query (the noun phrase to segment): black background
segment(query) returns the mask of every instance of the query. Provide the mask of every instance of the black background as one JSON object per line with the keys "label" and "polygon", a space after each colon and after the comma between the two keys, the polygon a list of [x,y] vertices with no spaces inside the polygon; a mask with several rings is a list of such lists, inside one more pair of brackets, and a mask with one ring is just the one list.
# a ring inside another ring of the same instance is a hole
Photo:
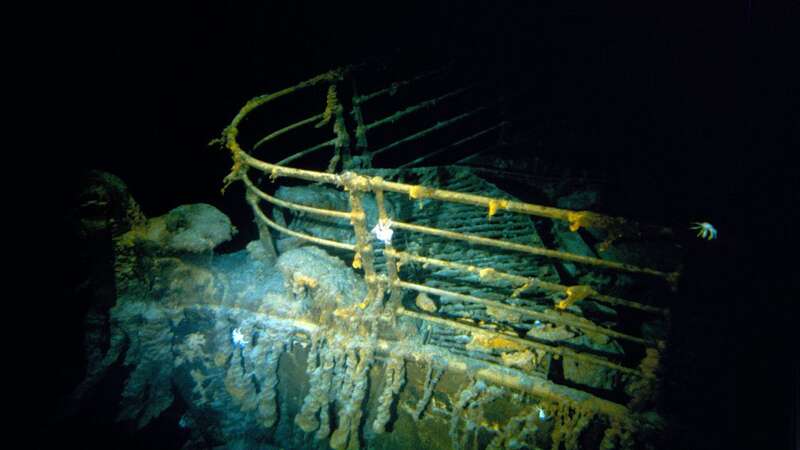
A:
{"label": "black background", "polygon": [[[148,216],[160,215],[183,203],[204,202],[217,206],[242,228],[251,220],[239,191],[220,196],[221,181],[230,167],[229,154],[208,146],[250,97],[280,89],[337,66],[389,54],[410,65],[419,60],[458,58],[545,87],[539,108],[571,121],[585,145],[571,157],[601,161],[628,175],[621,185],[630,200],[629,214],[676,226],[700,219],[712,221],[721,233],[717,242],[690,241],[686,282],[676,309],[675,334],[687,353],[678,356],[665,407],[681,419],[673,437],[680,448],[789,448],[797,439],[792,430],[791,386],[797,386],[797,350],[793,348],[795,278],[781,273],[792,268],[788,231],[794,219],[796,164],[792,159],[798,148],[797,79],[797,2],[769,3],[747,0],[720,2],[481,2],[284,2],[193,1],[87,4],[51,9],[39,35],[48,56],[28,55],[38,69],[34,84],[45,100],[28,123],[40,179],[57,189],[46,192],[54,212],[66,218],[82,171],[93,167],[120,175]],[[54,303],[42,328],[64,335],[46,365],[60,375],[44,389],[43,411],[55,411],[55,399],[80,379],[79,312],[68,300]],[[51,432],[85,445],[126,440],[133,446],[154,446],[155,437],[134,437],[110,426],[108,420],[82,417],[80,421],[58,422]],[[65,244],[52,263],[65,267],[67,300],[75,274],[70,272],[69,232],[57,229],[55,240]]]}

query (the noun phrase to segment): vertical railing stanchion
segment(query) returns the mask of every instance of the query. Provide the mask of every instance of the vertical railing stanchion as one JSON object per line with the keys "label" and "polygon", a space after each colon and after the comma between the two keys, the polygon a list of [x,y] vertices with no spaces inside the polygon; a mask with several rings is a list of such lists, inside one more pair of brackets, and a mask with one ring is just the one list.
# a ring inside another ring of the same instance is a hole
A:
{"label": "vertical railing stanchion", "polygon": [[[390,311],[394,312],[400,305],[402,289],[394,285],[399,279],[396,259],[394,255],[393,247],[391,243],[391,238],[384,243],[384,244],[388,281],[388,287],[390,294],[388,305]],[[388,216],[385,209],[384,196],[383,190],[379,186],[379,182],[373,184],[378,185],[378,187],[373,187],[376,200],[376,204],[378,209],[380,223],[390,226],[392,220]]]}
{"label": "vertical railing stanchion", "polygon": [[[259,236],[259,241],[270,263],[276,262],[277,258],[277,253],[274,245],[269,227],[259,220],[255,220],[257,224]],[[258,197],[253,191],[247,188],[246,197],[247,201],[252,205],[256,205],[258,202]]]}
{"label": "vertical railing stanchion", "polygon": [[363,309],[371,305],[377,298],[382,291],[379,286],[380,282],[375,274],[373,248],[370,242],[370,235],[366,225],[366,215],[362,203],[363,192],[369,188],[366,178],[351,172],[342,173],[341,179],[348,193],[351,211],[351,218],[356,240],[356,252],[352,265],[356,269],[363,268],[364,276],[368,289],[367,297],[362,302],[360,306]]}
{"label": "vertical railing stanchion", "polygon": [[369,156],[366,125],[364,121],[361,105],[362,99],[358,94],[356,82],[355,78],[352,78],[352,89],[353,93],[351,114],[356,123],[355,138],[356,136],[356,149],[359,163],[353,166],[352,161],[347,161],[348,165],[345,166],[345,169],[367,168],[371,168],[371,157]]}

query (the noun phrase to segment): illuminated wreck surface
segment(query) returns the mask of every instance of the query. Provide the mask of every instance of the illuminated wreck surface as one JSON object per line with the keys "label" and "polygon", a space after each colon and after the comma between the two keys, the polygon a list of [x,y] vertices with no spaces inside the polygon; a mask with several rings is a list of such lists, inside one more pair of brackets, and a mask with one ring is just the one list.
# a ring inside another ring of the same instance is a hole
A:
{"label": "illuminated wreck surface", "polygon": [[[520,138],[496,108],[498,95],[472,82],[459,86],[446,66],[379,86],[371,68],[353,66],[332,71],[247,102],[215,143],[231,156],[233,166],[224,187],[243,185],[259,234],[241,250],[226,254],[214,250],[235,235],[239,225],[209,204],[180,205],[165,215],[146,218],[120,178],[94,171],[81,194],[80,229],[87,242],[109,241],[107,276],[91,280],[99,300],[87,312],[87,376],[72,395],[73,408],[97,401],[98,390],[120,398],[109,408],[119,422],[138,429],[169,422],[183,438],[183,448],[422,448],[431,449],[642,448],[657,445],[666,425],[659,411],[662,354],[669,348],[670,304],[679,281],[682,252],[671,229],[595,212],[603,185],[586,177],[522,177],[508,166],[531,163],[496,156]],[[272,111],[290,96],[316,96],[318,107],[295,118]],[[455,164],[435,165],[436,155],[467,143],[479,149]],[[280,161],[268,161],[269,149],[290,141],[299,151]],[[408,163],[380,169],[380,158],[391,151],[406,156]],[[315,152],[329,156],[304,161]]]}

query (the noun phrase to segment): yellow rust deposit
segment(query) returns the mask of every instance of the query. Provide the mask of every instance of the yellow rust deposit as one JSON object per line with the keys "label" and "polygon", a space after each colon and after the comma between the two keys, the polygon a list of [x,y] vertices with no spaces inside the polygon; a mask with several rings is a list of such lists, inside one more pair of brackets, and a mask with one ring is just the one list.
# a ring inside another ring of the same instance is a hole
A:
{"label": "yellow rust deposit", "polygon": [[215,353],[213,362],[216,367],[223,367],[226,363],[228,357],[229,356],[225,354],[220,352],[216,352],[218,353]]}
{"label": "yellow rust deposit", "polygon": [[[233,370],[230,369],[224,380],[224,385],[227,392],[238,404],[243,405],[248,398],[251,392],[247,388],[245,383],[241,383]],[[241,407],[243,411],[251,410],[252,408]]]}
{"label": "yellow rust deposit", "polygon": [[646,348],[646,355],[643,359],[640,364],[640,369],[645,373],[654,374],[657,369],[659,365],[660,355],[658,350],[654,348]]}
{"label": "yellow rust deposit", "polygon": [[556,303],[556,308],[561,310],[566,309],[576,303],[590,296],[598,294],[589,286],[581,285],[567,287],[566,291],[567,297],[564,299]]}
{"label": "yellow rust deposit", "polygon": [[351,211],[350,214],[350,222],[353,226],[354,225],[359,222],[363,222],[365,219],[365,214],[362,212]]}
{"label": "yellow rust deposit", "polygon": [[576,212],[572,211],[567,214],[567,219],[569,223],[569,227],[570,231],[574,232],[578,231],[579,228],[584,227],[584,228],[589,226],[589,220],[587,211],[582,211]]}
{"label": "yellow rust deposit", "polygon": [[362,268],[362,259],[361,254],[360,252],[356,252],[353,259],[352,264],[351,264],[354,269],[358,269]]}
{"label": "yellow rust deposit", "polygon": [[415,300],[416,306],[422,310],[427,312],[432,313],[437,311],[437,306],[434,300],[430,298],[427,294],[421,292],[417,296]]}
{"label": "yellow rust deposit", "polygon": [[522,316],[519,312],[511,311],[504,309],[498,308],[491,306],[487,306],[486,309],[487,314],[498,320],[514,323],[520,322]]}
{"label": "yellow rust deposit", "polygon": [[344,319],[350,319],[356,315],[355,308],[352,306],[348,307],[342,307],[338,308],[333,311],[333,316]]}
{"label": "yellow rust deposit", "polygon": [[526,282],[521,286],[513,291],[511,296],[512,298],[516,298],[532,286],[533,281],[531,278],[530,280]]}
{"label": "yellow rust deposit", "polygon": [[496,273],[495,269],[489,268],[484,268],[480,270],[478,274],[481,279],[490,279],[495,277]]}
{"label": "yellow rust deposit", "polygon": [[429,196],[433,191],[433,189],[423,186],[415,185],[410,187],[408,194],[411,199],[415,199],[417,200],[425,198]]}
{"label": "yellow rust deposit", "polygon": [[315,288],[318,286],[318,281],[311,277],[310,277],[296,272],[292,274],[293,281],[293,285],[298,287],[302,287]]}
{"label": "yellow rust deposit", "polygon": [[545,410],[547,414],[553,417],[553,427],[551,432],[552,448],[557,449],[562,448],[562,444],[565,449],[574,449],[583,448],[580,444],[580,439],[583,432],[592,422],[596,414],[594,410],[580,403],[571,404],[547,402],[539,407]]}
{"label": "yellow rust deposit", "polygon": [[489,220],[498,212],[498,208],[503,209],[507,209],[509,205],[509,201],[504,199],[491,199],[488,204],[488,212],[487,217]]}
{"label": "yellow rust deposit", "polygon": [[516,367],[525,371],[529,371],[534,369],[536,365],[536,355],[528,349],[522,351],[502,353],[501,356],[503,363],[508,366]]}
{"label": "yellow rust deposit", "polygon": [[321,121],[315,125],[315,128],[319,128],[329,123],[338,104],[336,88],[336,84],[331,84],[328,88],[326,99],[326,106],[323,112]]}
{"label": "yellow rust deposit", "polygon": [[607,234],[606,239],[596,246],[597,252],[605,252],[613,242],[627,235],[638,236],[641,234],[623,218],[607,216],[587,211],[572,211],[567,213],[567,219],[570,231],[574,232],[578,231],[581,227],[586,228],[592,227],[604,229]]}
{"label": "yellow rust deposit", "polygon": [[469,350],[487,350],[498,349],[516,351],[522,351],[527,349],[527,347],[518,342],[503,337],[499,335],[479,332],[474,332],[471,340],[466,347]]}
{"label": "yellow rust deposit", "polygon": [[370,178],[358,174],[354,172],[345,172],[340,177],[341,182],[344,186],[344,190],[350,192],[366,192],[371,190]]}

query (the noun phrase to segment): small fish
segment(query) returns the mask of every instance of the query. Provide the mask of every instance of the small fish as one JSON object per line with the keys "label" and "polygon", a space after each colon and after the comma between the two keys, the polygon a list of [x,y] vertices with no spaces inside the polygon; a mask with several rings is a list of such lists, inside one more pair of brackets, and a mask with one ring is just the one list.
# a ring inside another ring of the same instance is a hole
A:
{"label": "small fish", "polygon": [[694,222],[690,228],[690,229],[698,231],[697,236],[702,239],[712,240],[717,238],[717,231],[715,227],[711,223],[705,222]]}
{"label": "small fish", "polygon": [[432,313],[437,311],[437,307],[436,302],[432,299],[425,293],[419,293],[416,298],[415,303],[418,308],[422,310],[427,312]]}

